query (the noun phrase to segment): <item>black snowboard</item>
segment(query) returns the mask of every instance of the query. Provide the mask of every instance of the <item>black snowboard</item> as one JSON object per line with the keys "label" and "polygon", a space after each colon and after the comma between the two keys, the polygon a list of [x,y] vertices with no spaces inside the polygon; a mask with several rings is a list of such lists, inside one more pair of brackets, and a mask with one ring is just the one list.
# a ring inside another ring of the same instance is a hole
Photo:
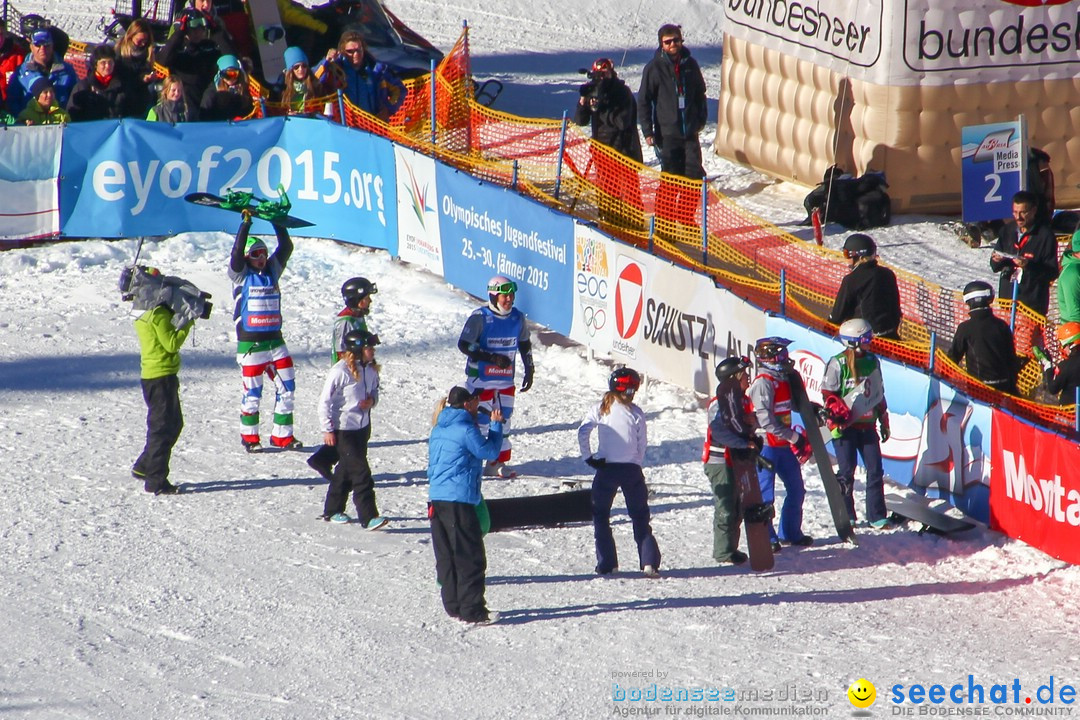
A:
{"label": "black snowboard", "polygon": [[766,571],[774,568],[774,558],[769,530],[774,511],[771,503],[763,503],[757,475],[757,464],[752,453],[744,458],[731,457],[730,450],[728,454],[740,500],[744,523],[744,531],[746,536],[750,567],[755,571]]}
{"label": "black snowboard", "polygon": [[591,489],[573,491],[542,495],[512,498],[486,499],[491,523],[490,532],[519,527],[538,526],[554,526],[566,523],[592,521]]}
{"label": "black snowboard", "polygon": [[975,525],[969,521],[946,515],[930,507],[925,500],[919,497],[905,497],[890,493],[885,497],[888,510],[901,517],[922,524],[919,535],[928,530],[938,534],[947,535],[972,529]]}
{"label": "black snowboard", "polygon": [[837,479],[823,438],[818,426],[820,419],[809,400],[802,378],[795,369],[790,369],[788,373],[794,410],[801,416],[803,423],[814,426],[806,428],[806,435],[812,448],[814,460],[817,466],[825,489],[836,531],[841,540],[857,545],[858,543],[847,509],[843,491]]}
{"label": "black snowboard", "polygon": [[198,192],[186,195],[185,200],[194,204],[228,210],[238,213],[245,209],[250,210],[253,216],[287,228],[299,228],[313,226],[314,223],[286,214],[272,211],[273,201],[261,201],[256,198],[251,198],[246,205],[230,201],[230,199],[207,193]]}

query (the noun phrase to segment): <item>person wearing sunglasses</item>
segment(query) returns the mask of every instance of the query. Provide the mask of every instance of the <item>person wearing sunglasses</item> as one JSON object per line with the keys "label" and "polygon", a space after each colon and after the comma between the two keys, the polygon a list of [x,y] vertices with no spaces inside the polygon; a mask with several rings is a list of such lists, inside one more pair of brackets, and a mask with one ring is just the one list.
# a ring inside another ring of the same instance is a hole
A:
{"label": "person wearing sunglasses", "polygon": [[228,276],[233,285],[234,310],[233,314],[237,340],[237,362],[241,366],[243,378],[243,393],[241,403],[241,442],[247,452],[259,452],[262,448],[260,440],[260,404],[265,376],[272,379],[276,394],[270,443],[276,448],[299,449],[303,445],[293,435],[293,415],[295,384],[295,368],[282,334],[281,294],[279,282],[294,247],[286,227],[274,225],[278,246],[271,255],[262,239],[248,236],[252,221],[250,213],[245,210],[231,252]]}
{"label": "person wearing sunglasses", "polygon": [[469,390],[480,389],[481,412],[478,418],[481,433],[486,436],[488,431],[488,418],[494,410],[501,410],[504,420],[504,435],[498,459],[488,461],[483,470],[485,476],[513,477],[517,474],[506,464],[511,458],[511,445],[506,437],[515,402],[515,360],[520,355],[525,369],[520,390],[526,392],[532,387],[534,374],[531,340],[525,314],[514,306],[517,284],[505,276],[497,275],[489,279],[487,287],[489,301],[487,305],[476,309],[467,319],[459,337],[458,348],[468,358],[466,365],[467,386]]}
{"label": "person wearing sunglasses", "polygon": [[248,77],[236,56],[230,54],[221,56],[217,61],[218,72],[215,79],[215,84],[207,88],[200,103],[200,116],[202,120],[211,121],[239,120],[249,117],[254,109],[254,102],[250,93]]}
{"label": "person wearing sunglasses", "polygon": [[696,179],[705,177],[698,134],[707,122],[706,85],[699,65],[684,45],[681,28],[677,25],[665,24],[658,31],[658,47],[653,57],[644,68],[638,95],[638,119],[646,144],[654,148],[660,161],[663,172]]}
{"label": "person wearing sunglasses", "polygon": [[290,46],[284,51],[284,59],[286,66],[281,83],[280,93],[278,100],[287,114],[292,115],[304,114],[308,111],[307,104],[312,101],[329,93],[321,81],[316,78],[310,69],[307,56],[300,47]]}
{"label": "person wearing sunglasses", "polygon": [[8,84],[7,108],[12,115],[18,115],[27,105],[32,97],[30,90],[38,79],[43,78],[49,81],[49,85],[53,88],[55,104],[61,108],[65,108],[71,94],[79,79],[73,66],[56,53],[53,28],[35,30],[30,37],[30,51]]}
{"label": "person wearing sunglasses", "polygon": [[332,90],[340,90],[351,103],[363,111],[386,120],[403,104],[407,92],[404,84],[389,65],[377,62],[366,52],[362,35],[355,31],[347,31],[342,34],[337,47],[329,49],[325,57],[314,70],[317,79],[327,83]]}

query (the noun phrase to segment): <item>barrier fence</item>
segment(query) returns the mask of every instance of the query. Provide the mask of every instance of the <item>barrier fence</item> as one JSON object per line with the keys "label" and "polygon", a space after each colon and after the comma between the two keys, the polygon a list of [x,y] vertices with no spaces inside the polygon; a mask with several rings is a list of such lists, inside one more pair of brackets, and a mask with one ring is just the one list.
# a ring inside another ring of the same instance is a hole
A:
{"label": "barrier fence", "polygon": [[[441,160],[488,182],[512,188],[550,207],[596,225],[609,234],[681,266],[701,272],[740,297],[768,311],[783,314],[811,328],[831,334],[837,329],[825,320],[848,265],[840,252],[803,241],[745,210],[703,181],[669,175],[635,162],[592,140],[581,128],[564,120],[522,118],[492,109],[474,99],[466,29],[432,74],[406,81],[407,95],[402,105],[386,120],[367,114],[338,93],[308,100],[305,113],[330,115],[335,121],[376,134]],[[942,378],[971,397],[1063,432],[1072,433],[1076,422],[1076,405],[1060,406],[1040,388],[1041,369],[1035,361],[1025,364],[1018,379],[1022,397],[1010,397],[976,381],[945,354],[957,324],[968,316],[959,290],[939,286],[895,267],[904,317],[900,330],[902,342],[874,339],[873,351]],[[1037,338],[1055,360],[1062,356],[1053,333],[1042,333],[1045,318],[999,297],[993,310],[1006,321],[1014,320],[1017,354],[1028,358]],[[288,114],[285,107],[270,100],[270,90],[252,78],[252,95],[259,98],[252,118]],[[85,75],[89,47],[73,41],[67,57]]]}

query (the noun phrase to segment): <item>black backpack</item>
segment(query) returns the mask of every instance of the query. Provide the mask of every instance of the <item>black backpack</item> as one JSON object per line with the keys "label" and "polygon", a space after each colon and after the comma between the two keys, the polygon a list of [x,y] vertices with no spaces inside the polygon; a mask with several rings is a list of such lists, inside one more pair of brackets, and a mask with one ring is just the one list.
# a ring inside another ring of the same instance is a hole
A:
{"label": "black backpack", "polygon": [[845,173],[839,166],[832,166],[826,170],[822,182],[805,197],[804,204],[808,217],[804,224],[809,224],[813,209],[820,209],[824,222],[836,222],[851,230],[861,230],[888,225],[891,221],[891,201],[885,190],[888,186],[883,172],[869,171],[857,178]]}

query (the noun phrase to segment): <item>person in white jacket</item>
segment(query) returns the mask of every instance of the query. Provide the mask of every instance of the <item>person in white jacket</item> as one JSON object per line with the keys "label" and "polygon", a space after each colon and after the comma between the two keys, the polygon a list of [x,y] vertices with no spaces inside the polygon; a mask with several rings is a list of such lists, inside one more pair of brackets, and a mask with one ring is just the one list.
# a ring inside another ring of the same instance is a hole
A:
{"label": "person in white jacket", "polygon": [[[615,369],[609,377],[609,390],[598,405],[588,412],[578,429],[578,440],[581,453],[587,464],[596,470],[591,492],[597,564],[595,570],[600,575],[612,574],[617,568],[618,556],[610,525],[610,512],[616,492],[621,488],[632,523],[634,538],[638,549],[639,567],[647,577],[658,577],[661,554],[651,528],[647,489],[642,469],[647,443],[646,419],[642,410],[632,400],[640,384],[640,376],[632,368]],[[594,454],[589,447],[593,428],[597,429],[597,449]]]}
{"label": "person in white jacket", "polygon": [[344,510],[351,490],[359,522],[370,531],[385,527],[387,520],[379,515],[376,503],[373,478],[367,457],[367,448],[371,433],[371,410],[378,402],[379,380],[378,367],[375,361],[375,346],[379,344],[378,336],[363,330],[354,330],[345,335],[340,360],[332,367],[321,392],[319,403],[319,417],[325,444],[336,448],[341,459],[332,476],[325,498],[322,519],[342,523],[350,521]]}

